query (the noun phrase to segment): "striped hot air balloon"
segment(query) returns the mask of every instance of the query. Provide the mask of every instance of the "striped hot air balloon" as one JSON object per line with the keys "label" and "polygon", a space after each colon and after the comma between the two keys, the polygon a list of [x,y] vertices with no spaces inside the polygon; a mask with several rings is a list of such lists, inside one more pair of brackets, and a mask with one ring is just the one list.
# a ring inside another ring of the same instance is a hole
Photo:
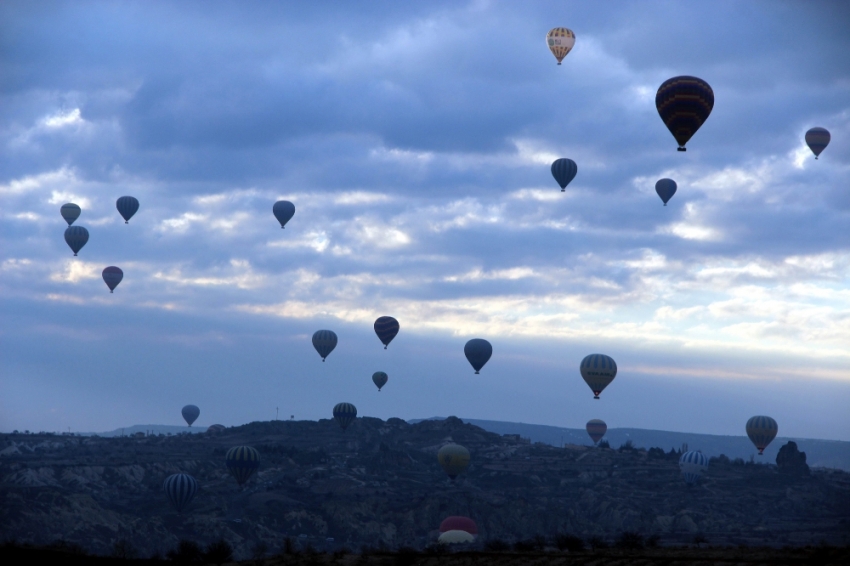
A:
{"label": "striped hot air balloon", "polygon": [[194,498],[198,490],[198,482],[191,476],[187,474],[179,473],[167,477],[163,484],[163,488],[172,505],[176,508],[177,512],[181,513]]}
{"label": "striped hot air balloon", "polygon": [[763,450],[769,445],[776,436],[778,432],[778,426],[776,421],[772,418],[768,416],[753,416],[746,422],[746,433],[758,450],[759,455],[763,455]]}
{"label": "striped hot air balloon", "polygon": [[656,192],[663,202],[666,207],[668,202],[673,197],[677,190],[677,186],[676,182],[670,179],[664,178],[656,181],[655,188]]}
{"label": "striped hot air balloon", "polygon": [[81,208],[77,205],[73,203],[67,203],[62,205],[60,209],[60,214],[66,221],[69,226],[73,224],[76,219],[80,216],[81,212]]}
{"label": "striped hot air balloon", "polygon": [[546,39],[547,45],[552,53],[555,57],[560,66],[562,61],[574,46],[576,37],[573,31],[567,28],[562,27],[558,27],[550,30],[547,34]]}
{"label": "striped hot air balloon", "polygon": [[229,449],[225,457],[227,469],[236,480],[239,486],[242,486],[253,474],[258,469],[260,462],[260,455],[258,451],[252,447],[248,446],[237,446]]}
{"label": "striped hot air balloon", "polygon": [[827,147],[831,139],[829,131],[824,128],[818,127],[814,127],[807,131],[805,135],[805,140],[808,146],[814,154],[817,160],[822,151]]}
{"label": "striped hot air balloon", "polygon": [[603,438],[607,431],[607,424],[603,421],[599,419],[592,419],[586,423],[586,430],[595,445]]}
{"label": "striped hot air balloon", "polygon": [[585,357],[580,364],[580,372],[582,377],[594,393],[594,399],[599,399],[600,394],[613,380],[616,376],[617,372],[617,366],[615,362],[611,357],[601,354],[592,354]]}
{"label": "striped hot air balloon", "polygon": [[128,224],[129,220],[139,209],[139,202],[135,197],[129,196],[124,196],[117,198],[116,207],[119,213],[124,219],[126,224]]}
{"label": "striped hot air balloon", "polygon": [[333,331],[327,330],[317,330],[312,337],[312,344],[321,357],[324,363],[326,357],[333,351],[336,346],[338,341],[337,336]]}
{"label": "striped hot air balloon", "polygon": [[682,473],[683,477],[687,484],[695,484],[702,476],[709,466],[709,458],[697,450],[683,453],[679,461],[679,466]]}
{"label": "striped hot air balloon", "polygon": [[469,362],[475,370],[475,374],[479,374],[480,369],[485,365],[492,355],[492,346],[487,340],[475,338],[468,341],[464,347],[464,353]]}
{"label": "striped hot air balloon", "polygon": [[79,226],[70,226],[65,230],[64,237],[66,242],[74,253],[74,257],[85,245],[89,238],[89,234],[86,228]]}
{"label": "striped hot air balloon", "polygon": [[666,80],[659,88],[656,95],[656,107],[661,118],[679,145],[678,151],[686,151],[685,145],[709,117],[714,105],[714,93],[708,83],[696,77],[688,76],[679,76]]}
{"label": "striped hot air balloon", "polygon": [[200,410],[197,406],[193,405],[187,405],[182,408],[181,413],[184,419],[190,427],[193,423],[199,416]]}
{"label": "striped hot air balloon", "polygon": [[283,229],[285,228],[285,224],[294,216],[295,210],[294,204],[288,201],[282,200],[276,202],[273,206],[273,213]]}
{"label": "striped hot air balloon", "polygon": [[110,293],[113,293],[118,284],[123,280],[123,272],[120,268],[113,266],[107,266],[102,272],[102,278],[110,290]]}
{"label": "striped hot air balloon", "polygon": [[470,518],[462,516],[449,516],[441,522],[439,529],[441,533],[456,530],[464,531],[474,536],[478,534],[477,524]]}
{"label": "striped hot air balloon", "polygon": [[374,329],[377,336],[384,345],[384,349],[387,349],[388,344],[391,342],[398,333],[400,328],[398,321],[394,318],[389,316],[381,316],[374,322]]}
{"label": "striped hot air balloon", "polygon": [[353,404],[344,402],[342,403],[338,403],[333,409],[333,416],[344,432],[356,418],[357,414],[357,409]]}
{"label": "striped hot air balloon", "polygon": [[373,382],[378,387],[379,393],[382,387],[387,383],[388,379],[388,375],[384,372],[378,372],[373,373],[372,378]]}
{"label": "striped hot air balloon", "polygon": [[438,461],[449,477],[453,480],[461,473],[462,473],[468,468],[470,461],[470,452],[464,447],[457,444],[447,444],[440,448],[437,455]]}
{"label": "striped hot air balloon", "polygon": [[565,188],[575,177],[577,173],[577,165],[573,160],[565,158],[559,158],[552,163],[551,168],[551,173],[560,187],[562,192],[565,192]]}

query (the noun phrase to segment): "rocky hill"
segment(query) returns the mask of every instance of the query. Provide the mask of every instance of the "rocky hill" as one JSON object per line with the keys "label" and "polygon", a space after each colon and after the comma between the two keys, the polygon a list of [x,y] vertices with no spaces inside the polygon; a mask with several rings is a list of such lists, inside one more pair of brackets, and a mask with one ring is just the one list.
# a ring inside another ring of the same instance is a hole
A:
{"label": "rocky hill", "polygon": [[[332,420],[257,422],[211,434],[111,438],[22,434],[0,435],[0,537],[41,545],[61,539],[95,552],[109,553],[117,541],[126,541],[145,555],[172,549],[181,538],[205,543],[224,537],[243,558],[260,542],[272,551],[282,548],[287,538],[322,549],[373,547],[424,547],[434,542],[440,521],[448,515],[469,515],[479,524],[479,540],[513,541],[562,533],[612,540],[624,531],[659,536],[662,546],[692,541],[696,535],[714,545],[801,545],[823,542],[841,545],[850,543],[850,474],[836,470],[813,469],[810,473],[781,473],[777,467],[714,459],[702,484],[690,488],[680,479],[677,456],[660,449],[619,451],[566,444],[564,448],[529,443],[516,436],[501,436],[452,418],[410,424],[400,419],[358,418],[345,433]],[[245,444],[258,448],[263,459],[259,472],[240,490],[224,466],[224,453],[232,446]],[[186,511],[177,515],[162,493],[163,478],[178,471],[192,474],[200,483],[201,490]],[[468,472],[451,482],[436,462],[436,451],[448,441],[464,445],[473,454]]]}

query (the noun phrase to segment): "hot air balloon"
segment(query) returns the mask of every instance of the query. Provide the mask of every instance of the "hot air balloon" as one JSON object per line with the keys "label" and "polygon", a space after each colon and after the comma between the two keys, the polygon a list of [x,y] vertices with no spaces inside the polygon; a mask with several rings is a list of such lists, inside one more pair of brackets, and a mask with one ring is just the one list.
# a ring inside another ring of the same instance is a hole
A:
{"label": "hot air balloon", "polygon": [[492,355],[492,346],[487,340],[475,338],[468,341],[464,347],[464,353],[469,362],[475,370],[475,374],[479,374],[479,370],[485,365]]}
{"label": "hot air balloon", "polygon": [[759,455],[762,455],[764,450],[776,436],[778,431],[778,426],[775,420],[768,416],[754,416],[749,419],[746,424],[746,433],[758,450]]}
{"label": "hot air balloon", "polygon": [[385,349],[398,333],[400,328],[398,321],[394,318],[389,316],[381,316],[375,321],[374,326],[375,333],[383,344]]}
{"label": "hot air balloon", "polygon": [[457,444],[447,444],[440,448],[437,455],[438,461],[449,477],[453,480],[468,468],[470,460],[470,453],[466,448]]}
{"label": "hot air balloon", "polygon": [[283,230],[285,228],[285,224],[294,216],[295,210],[293,203],[283,200],[276,202],[273,206],[273,213],[279,222]]}
{"label": "hot air balloon", "polygon": [[829,131],[824,128],[816,127],[807,131],[805,135],[805,140],[808,146],[814,154],[817,160],[821,152],[826,148],[830,141],[831,137]]}
{"label": "hot air balloon", "polygon": [[347,403],[338,403],[333,409],[333,416],[344,432],[356,418],[357,410],[353,404]]}
{"label": "hot air balloon", "polygon": [[87,242],[89,238],[89,234],[85,227],[78,226],[70,226],[65,230],[64,237],[66,242],[74,253],[75,257],[77,254]]}
{"label": "hot air balloon", "polygon": [[577,173],[577,165],[573,160],[565,158],[559,158],[552,163],[551,170],[553,176],[561,188],[562,192],[565,192],[565,188],[575,177]]}
{"label": "hot air balloon", "polygon": [[73,203],[67,203],[62,205],[60,209],[60,213],[66,221],[69,226],[73,224],[76,219],[80,216],[81,212],[81,208],[77,205]]}
{"label": "hot air balloon", "polygon": [[117,210],[124,219],[126,224],[128,223],[130,218],[139,210],[139,202],[135,197],[129,196],[123,196],[117,199],[116,206]]}
{"label": "hot air balloon", "polygon": [[710,86],[703,80],[693,76],[679,76],[666,80],[659,88],[656,95],[656,105],[659,115],[678,143],[678,151],[686,151],[685,145],[707,119],[713,109],[714,101],[714,93]]}
{"label": "hot air balloon", "polygon": [[697,450],[683,453],[679,460],[679,466],[685,481],[689,485],[694,484],[700,479],[709,466],[709,458]]}
{"label": "hot air balloon", "polygon": [[572,30],[561,27],[551,29],[547,34],[546,39],[548,47],[555,57],[560,65],[562,61],[572,49],[575,43],[575,35]]}
{"label": "hot air balloon", "polygon": [[460,516],[450,516],[443,520],[440,525],[439,529],[441,533],[455,530],[464,531],[472,535],[477,535],[478,531],[476,523],[471,518]]}
{"label": "hot air balloon", "polygon": [[123,272],[120,268],[113,266],[107,266],[102,272],[102,278],[112,293],[117,286],[123,279]]}
{"label": "hot air balloon", "polygon": [[438,538],[438,543],[443,544],[455,544],[470,543],[474,542],[475,538],[473,535],[465,531],[459,530],[449,530],[451,531],[442,532]]}
{"label": "hot air balloon", "polygon": [[207,433],[212,434],[219,434],[223,433],[226,429],[225,425],[219,424],[213,424],[208,427],[207,432]]}
{"label": "hot air balloon", "polygon": [[200,413],[200,409],[194,405],[187,405],[182,408],[181,412],[184,419],[187,423],[190,428],[192,423],[197,419]]}
{"label": "hot air balloon", "polygon": [[617,373],[617,366],[613,359],[606,355],[600,354],[592,354],[585,357],[580,364],[580,372],[582,377],[594,393],[594,399],[599,399],[599,395],[605,388],[615,377]]}
{"label": "hot air balloon", "polygon": [[191,476],[187,474],[179,473],[167,477],[163,484],[163,488],[172,505],[175,507],[178,513],[182,512],[185,507],[193,500],[198,490],[198,482]]}
{"label": "hot air balloon", "polygon": [[372,379],[374,383],[378,388],[379,392],[383,386],[387,383],[388,379],[388,375],[384,372],[378,372],[373,373]]}
{"label": "hot air balloon", "polygon": [[666,207],[668,202],[677,191],[677,185],[675,181],[664,177],[656,182],[655,187],[656,192],[663,202]]}
{"label": "hot air balloon", "polygon": [[337,344],[338,339],[335,333],[329,330],[318,330],[313,334],[312,339],[313,346],[322,358],[323,363],[326,357],[333,351]]}
{"label": "hot air balloon", "polygon": [[607,431],[607,424],[603,421],[599,419],[592,419],[586,423],[586,431],[591,438],[594,444],[598,443],[604,436]]}
{"label": "hot air balloon", "polygon": [[227,469],[236,480],[239,486],[242,486],[253,474],[258,469],[260,461],[260,455],[258,451],[252,447],[248,446],[237,446],[229,449],[225,457]]}

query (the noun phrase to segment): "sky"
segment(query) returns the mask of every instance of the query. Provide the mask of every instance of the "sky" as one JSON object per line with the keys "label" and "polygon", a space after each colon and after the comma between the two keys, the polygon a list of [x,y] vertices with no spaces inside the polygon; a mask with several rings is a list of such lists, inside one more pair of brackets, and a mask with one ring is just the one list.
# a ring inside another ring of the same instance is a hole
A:
{"label": "sky", "polygon": [[[191,402],[202,409],[195,427],[283,418],[330,419],[333,404],[351,401],[362,415],[411,419],[439,415],[579,427],[598,417],[610,426],[740,435],[749,416],[767,414],[778,420],[780,436],[850,440],[850,65],[850,6],[845,2],[378,2],[10,2],[0,6],[0,430],[98,431],[136,424],[181,424],[180,407]],[[708,81],[716,95],[713,113],[681,153],[657,113],[653,96],[663,80],[691,74]],[[577,371],[583,356],[599,352],[615,358],[620,372],[597,401]],[[78,203],[91,238],[76,258],[65,244],[60,205]],[[493,343],[493,357],[477,376],[463,357],[463,343],[477,336]],[[560,25],[576,32],[576,46],[558,67],[544,36]],[[385,351],[371,328],[381,314],[397,317],[402,331]],[[559,156],[575,160],[579,174],[562,194],[549,167]],[[833,139],[817,161],[804,143],[804,133],[815,125],[829,129]],[[318,329],[333,329],[340,339],[324,364],[309,340]],[[292,200],[297,212],[283,231],[271,213],[279,199]],[[142,206],[127,225],[116,211],[115,200],[134,195]],[[666,208],[654,192],[655,181],[674,178],[679,190]],[[124,270],[124,280],[111,295],[100,275],[111,264]],[[390,375],[381,393],[370,381],[375,370]]]}

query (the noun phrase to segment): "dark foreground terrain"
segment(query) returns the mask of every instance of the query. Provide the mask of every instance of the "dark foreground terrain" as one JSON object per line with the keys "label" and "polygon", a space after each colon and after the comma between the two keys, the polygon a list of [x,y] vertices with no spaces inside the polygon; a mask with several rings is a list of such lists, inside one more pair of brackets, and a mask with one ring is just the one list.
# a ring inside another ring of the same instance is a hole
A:
{"label": "dark foreground terrain", "polygon": [[[454,418],[410,424],[400,419],[358,418],[344,434],[333,420],[257,422],[211,434],[106,438],[24,434],[0,435],[0,540],[44,546],[60,540],[94,554],[109,555],[123,545],[139,557],[164,556],[184,539],[205,546],[222,539],[232,548],[235,559],[248,559],[260,549],[269,554],[301,551],[330,552],[316,561],[330,561],[334,552],[367,548],[424,550],[434,545],[441,520],[452,514],[473,517],[480,530],[476,550],[522,547],[526,549],[553,547],[558,536],[581,538],[586,549],[577,563],[631,563],[633,559],[599,550],[631,534],[659,548],[645,551],[668,564],[708,551],[697,549],[675,550],[683,545],[779,548],[850,544],[850,473],[819,469],[790,472],[776,467],[714,458],[701,484],[689,487],[680,478],[677,453],[665,449],[614,449],[569,445],[563,448],[529,443],[516,436],[500,436]],[[223,465],[227,448],[245,444],[257,447],[263,459],[258,473],[241,490]],[[177,471],[194,475],[201,486],[196,498],[181,515],[173,511],[161,489],[164,478]],[[472,463],[466,474],[451,482],[436,461],[436,451],[447,442],[461,443],[471,451]],[[504,564],[564,561],[567,555],[499,555]],[[394,564],[397,557],[336,555],[339,560]],[[448,560],[419,556],[411,563]],[[774,556],[793,558],[797,554],[780,552]],[[756,559],[760,550],[745,550]]]}

